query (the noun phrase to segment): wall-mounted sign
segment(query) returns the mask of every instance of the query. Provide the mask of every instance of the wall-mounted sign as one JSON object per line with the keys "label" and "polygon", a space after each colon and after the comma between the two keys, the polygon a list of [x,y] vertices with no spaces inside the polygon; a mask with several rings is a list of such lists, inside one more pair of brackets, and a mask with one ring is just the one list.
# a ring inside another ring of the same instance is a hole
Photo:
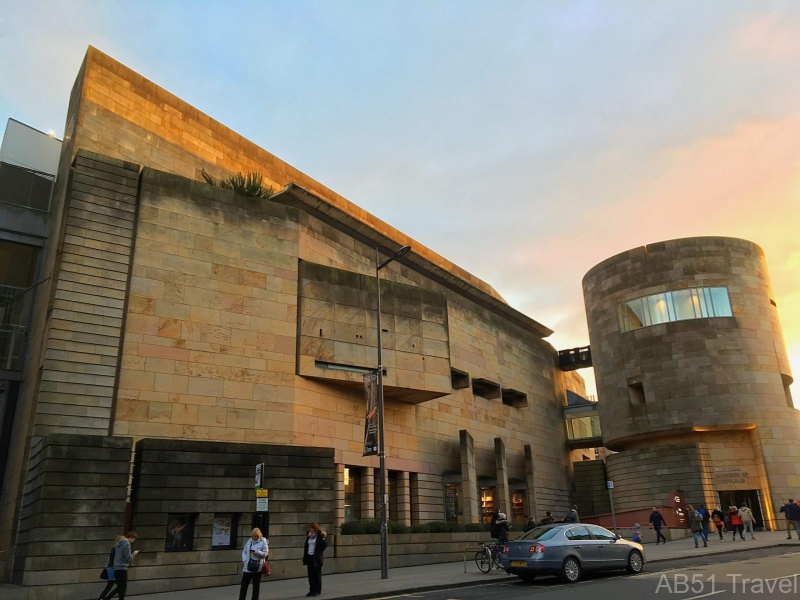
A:
{"label": "wall-mounted sign", "polygon": [[257,489],[256,492],[256,512],[268,512],[268,489]]}
{"label": "wall-mounted sign", "polygon": [[263,474],[264,468],[264,463],[259,463],[261,464],[256,465],[254,486],[256,490],[262,487]]}
{"label": "wall-mounted sign", "polygon": [[366,402],[366,412],[363,456],[369,456],[378,455],[378,389],[377,380],[378,376],[377,372],[372,372],[364,375],[364,383]]}

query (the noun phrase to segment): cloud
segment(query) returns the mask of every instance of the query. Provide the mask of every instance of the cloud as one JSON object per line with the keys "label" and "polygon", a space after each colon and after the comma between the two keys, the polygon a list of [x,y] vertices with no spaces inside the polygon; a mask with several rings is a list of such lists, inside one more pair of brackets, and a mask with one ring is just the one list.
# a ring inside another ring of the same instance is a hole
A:
{"label": "cloud", "polygon": [[789,15],[782,11],[775,11],[769,14],[756,17],[751,21],[742,25],[735,39],[735,49],[774,61],[787,61],[800,57],[800,17]]}

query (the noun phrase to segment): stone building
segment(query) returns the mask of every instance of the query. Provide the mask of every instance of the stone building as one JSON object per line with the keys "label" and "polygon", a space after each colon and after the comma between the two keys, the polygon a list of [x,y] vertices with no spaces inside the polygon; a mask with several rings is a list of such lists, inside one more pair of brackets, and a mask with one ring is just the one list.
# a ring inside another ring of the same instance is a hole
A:
{"label": "stone building", "polygon": [[636,248],[603,261],[585,274],[583,286],[599,400],[598,405],[604,447],[617,452],[606,459],[608,477],[615,482],[615,506],[620,512],[663,503],[671,490],[682,489],[689,503],[726,507],[747,502],[753,509],[758,525],[774,526],[781,504],[788,498],[797,498],[800,487],[800,412],[794,408],[789,388],[792,378],[764,253],[757,245],[737,238],[702,237],[667,241]]}
{"label": "stone building", "polygon": [[[574,439],[568,447],[564,411],[569,399],[585,396],[582,378],[558,366],[557,352],[545,340],[551,330],[509,306],[493,288],[94,48],[89,49],[72,91],[42,268],[48,278],[41,286],[34,309],[0,507],[0,544],[4,579],[28,585],[61,586],[59,594],[88,595],[114,534],[132,525],[141,535],[135,576],[140,592],[234,583],[239,567],[237,544],[249,530],[255,503],[252,480],[255,463],[264,463],[269,496],[269,537],[277,558],[276,575],[292,574],[299,560],[297,540],[310,520],[332,530],[346,520],[376,517],[377,457],[364,457],[364,373],[376,367],[375,256],[409,244],[413,251],[382,270],[381,298],[386,399],[386,443],[390,518],[409,525],[435,520],[485,521],[496,507],[516,519],[550,510],[560,513],[572,502],[572,460],[581,458]],[[259,172],[276,193],[268,200],[244,197],[202,181],[203,169],[216,178],[240,172]],[[363,568],[373,562],[342,558],[337,568]],[[60,540],[57,556],[48,542]]]}

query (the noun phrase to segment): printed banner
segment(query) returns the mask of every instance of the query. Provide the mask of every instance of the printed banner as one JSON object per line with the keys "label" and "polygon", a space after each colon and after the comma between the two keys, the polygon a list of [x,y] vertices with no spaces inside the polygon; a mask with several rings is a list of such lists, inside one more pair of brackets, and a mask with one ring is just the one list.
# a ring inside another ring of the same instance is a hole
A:
{"label": "printed banner", "polygon": [[366,401],[366,409],[365,432],[363,456],[367,456],[378,455],[378,391],[377,372],[373,372],[364,375],[364,382]]}

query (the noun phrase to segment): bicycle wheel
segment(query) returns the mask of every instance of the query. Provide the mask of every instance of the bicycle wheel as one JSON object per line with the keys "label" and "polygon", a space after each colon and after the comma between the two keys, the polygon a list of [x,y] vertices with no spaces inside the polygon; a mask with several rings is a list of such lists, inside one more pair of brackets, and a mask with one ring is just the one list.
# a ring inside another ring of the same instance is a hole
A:
{"label": "bicycle wheel", "polygon": [[478,568],[482,573],[487,573],[491,570],[492,560],[491,556],[487,548],[483,550],[478,552],[477,552],[475,556],[475,561]]}

